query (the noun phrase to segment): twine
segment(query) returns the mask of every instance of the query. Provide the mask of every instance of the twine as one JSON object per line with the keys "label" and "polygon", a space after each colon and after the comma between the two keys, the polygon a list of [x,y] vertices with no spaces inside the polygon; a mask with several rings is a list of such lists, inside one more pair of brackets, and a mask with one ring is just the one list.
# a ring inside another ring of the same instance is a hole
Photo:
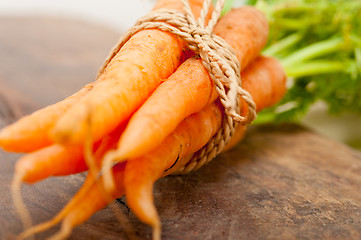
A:
{"label": "twine", "polygon": [[[192,170],[195,170],[207,163],[219,153],[228,142],[234,133],[236,126],[239,124],[245,125],[251,123],[256,117],[256,106],[250,94],[241,87],[240,64],[233,49],[220,37],[213,33],[214,28],[220,17],[224,4],[224,0],[218,0],[210,19],[206,26],[206,17],[211,4],[211,0],[205,0],[198,20],[196,20],[191,10],[188,0],[182,0],[184,13],[172,10],[161,9],[153,12],[138,20],[133,28],[132,28],[122,37],[109,56],[99,71],[98,77],[103,73],[109,63],[122,47],[133,35],[142,30],[147,29],[157,29],[171,33],[185,41],[188,45],[189,49],[199,55],[205,68],[207,69],[210,77],[214,83],[225,112],[225,116],[223,120],[222,127],[218,132],[205,146],[195,153],[191,160],[182,168],[176,171],[179,173],[187,173]],[[248,104],[248,114],[244,117],[240,115],[239,101],[241,97]]]}

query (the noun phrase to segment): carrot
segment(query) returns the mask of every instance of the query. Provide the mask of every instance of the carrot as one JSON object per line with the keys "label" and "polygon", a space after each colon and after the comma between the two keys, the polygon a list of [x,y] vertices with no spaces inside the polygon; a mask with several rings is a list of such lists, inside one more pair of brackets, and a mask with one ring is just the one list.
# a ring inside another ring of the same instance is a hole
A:
{"label": "carrot", "polygon": [[[183,119],[190,115],[199,111],[219,96],[215,90],[214,85],[200,59],[196,58],[192,58],[187,60],[169,77],[167,81],[161,84],[132,117],[118,144],[118,158],[122,159],[138,157],[144,154],[158,145],[165,139],[168,134],[172,132]],[[255,59],[267,41],[268,31],[268,24],[264,15],[258,9],[251,7],[242,7],[233,10],[226,14],[217,24],[214,32],[218,35],[226,40],[236,51],[238,58],[241,63],[241,70],[245,69],[249,62]]]}
{"label": "carrot", "polygon": [[[143,30],[133,35],[108,64],[100,78],[105,80],[96,85],[91,92],[65,114],[56,125],[53,132],[53,137],[57,142],[79,144],[83,142],[85,137],[88,118],[92,124],[92,138],[96,141],[110,132],[118,125],[132,114],[149,96],[161,82],[174,72],[181,62],[185,45],[184,41],[169,33],[154,29],[149,30]],[[165,6],[169,8],[179,10],[181,0],[168,2],[164,0],[159,2],[156,6],[158,8]],[[193,10],[195,10],[200,7],[203,0],[191,0],[190,4]]]}
{"label": "carrot", "polygon": [[59,102],[34,112],[30,115],[24,117],[12,124],[4,128],[0,132],[0,147],[7,151],[18,152],[31,152],[50,145],[54,143],[48,135],[48,131],[53,128],[56,121],[73,105],[93,88],[94,83],[89,83],[80,90],[71,96]]}
{"label": "carrot", "polygon": [[26,230],[18,236],[18,239],[24,239],[37,233],[44,231],[49,228],[62,221],[61,230],[50,239],[63,239],[69,236],[73,228],[85,221],[95,212],[103,208],[113,200],[120,197],[124,194],[124,183],[123,178],[124,164],[119,164],[112,170],[115,177],[116,186],[116,190],[109,194],[104,191],[102,182],[102,178],[96,179],[90,173],[87,177],[82,187],[78,192],[62,210],[51,220],[32,227]]}
{"label": "carrot", "polygon": [[32,153],[27,154],[22,157],[16,162],[15,169],[15,175],[21,178],[23,182],[33,183],[41,180],[46,178],[50,176],[62,176],[82,172],[88,169],[84,160],[83,147],[74,146],[68,147],[62,146],[64,145],[55,144],[48,147],[39,150]]}
{"label": "carrot", "polygon": [[[185,119],[159,146],[144,156],[133,159],[129,159],[126,164],[124,180],[125,190],[129,206],[141,221],[150,225],[154,228],[154,234],[158,235],[160,231],[160,221],[155,208],[152,193],[153,183],[161,177],[182,170],[189,160],[190,156],[201,147],[218,131],[221,126],[223,115],[222,108],[218,102],[210,104],[207,107]],[[259,57],[256,61],[249,66],[245,72],[244,77],[244,87],[256,98],[258,106],[265,107],[273,104],[275,99],[280,99],[285,91],[285,74],[280,64],[274,58]],[[235,135],[234,139],[238,140],[240,136],[244,133],[245,127],[236,128],[240,135]],[[266,85],[264,90],[260,91],[252,86],[257,86],[268,82],[272,83]],[[107,179],[104,177],[106,183]]]}

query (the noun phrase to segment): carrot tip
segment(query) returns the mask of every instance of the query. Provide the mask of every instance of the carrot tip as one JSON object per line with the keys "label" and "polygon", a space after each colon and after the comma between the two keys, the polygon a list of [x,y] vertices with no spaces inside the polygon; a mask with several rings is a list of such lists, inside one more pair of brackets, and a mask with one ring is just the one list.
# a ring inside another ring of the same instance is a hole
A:
{"label": "carrot tip", "polygon": [[7,142],[8,144],[10,137],[11,139],[11,134],[9,132],[5,127],[4,129],[0,130],[0,147],[1,147],[5,150],[7,150]]}
{"label": "carrot tip", "polygon": [[123,160],[119,160],[117,151],[110,151],[112,152],[108,152],[104,157],[102,165],[101,174],[103,175],[104,183],[104,187],[107,192],[109,192],[109,193],[114,191],[115,187],[114,177],[112,171],[112,167],[116,164],[121,162],[125,162]]}
{"label": "carrot tip", "polygon": [[114,191],[115,190],[115,186],[113,174],[112,175],[111,167],[105,167],[103,172],[102,173],[104,181],[104,188],[106,192],[110,193]]}
{"label": "carrot tip", "polygon": [[8,132],[7,127],[3,127],[5,128],[0,129],[0,139],[3,139],[9,136],[9,130]]}
{"label": "carrot tip", "polygon": [[161,240],[161,227],[160,223],[155,226],[153,226],[152,239],[155,240]]}
{"label": "carrot tip", "polygon": [[47,239],[50,240],[61,240],[65,239],[70,236],[70,235],[72,231],[72,227],[65,221],[66,222],[63,222],[62,226],[59,232]]}

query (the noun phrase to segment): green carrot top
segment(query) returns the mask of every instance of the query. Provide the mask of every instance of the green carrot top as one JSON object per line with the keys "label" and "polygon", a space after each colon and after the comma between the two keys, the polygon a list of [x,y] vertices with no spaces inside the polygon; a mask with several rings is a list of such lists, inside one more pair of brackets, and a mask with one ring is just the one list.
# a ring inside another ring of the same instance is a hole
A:
{"label": "green carrot top", "polygon": [[[265,13],[269,21],[270,27],[270,34],[267,46],[262,54],[276,56],[282,63],[289,77],[289,88],[285,97],[278,105],[259,114],[258,122],[279,121],[296,121],[301,119],[307,112],[310,106],[317,101],[323,101],[328,105],[330,113],[337,114],[348,112],[352,112],[361,116],[361,0],[247,0],[247,4],[254,5]],[[245,1],[237,0],[228,0],[227,6],[239,4]]]}

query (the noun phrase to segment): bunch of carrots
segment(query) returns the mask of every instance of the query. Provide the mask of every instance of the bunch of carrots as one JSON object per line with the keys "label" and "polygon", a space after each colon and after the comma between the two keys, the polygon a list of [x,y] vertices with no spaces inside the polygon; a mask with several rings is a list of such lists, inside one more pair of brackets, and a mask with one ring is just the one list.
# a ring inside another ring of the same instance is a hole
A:
{"label": "bunch of carrots", "polygon": [[[190,53],[185,42],[169,33],[154,29],[142,30],[131,37],[121,49],[117,51],[96,80],[66,99],[31,114],[6,127],[0,131],[0,145],[4,150],[27,153],[20,158],[16,164],[12,186],[15,204],[27,229],[19,235],[19,239],[23,239],[45,230],[61,221],[61,230],[51,239],[62,239],[68,237],[74,227],[88,219],[92,214],[106,206],[117,198],[126,195],[128,205],[141,221],[153,227],[153,239],[161,239],[161,222],[154,205],[152,192],[153,185],[156,180],[167,175],[183,172],[191,157],[209,141],[221,129],[224,112],[213,83],[198,56]],[[285,71],[275,58],[260,56],[260,52],[266,43],[268,35],[268,25],[265,16],[254,7],[241,7],[230,11],[221,18],[215,28],[214,33],[220,36],[234,49],[241,64],[242,87],[252,95],[258,110],[271,106],[281,99],[285,91]],[[31,219],[21,200],[20,183],[34,183],[52,176],[62,176],[88,171],[87,178],[79,191],[62,210],[50,221],[31,227]],[[153,10],[162,8],[183,11],[182,0],[158,0]],[[239,125],[235,134],[223,150],[231,149],[244,135],[246,127]],[[203,0],[190,0],[189,4],[196,18],[202,8]],[[247,114],[247,107],[241,102],[241,114]],[[109,171],[103,171],[105,163],[110,165]]]}

